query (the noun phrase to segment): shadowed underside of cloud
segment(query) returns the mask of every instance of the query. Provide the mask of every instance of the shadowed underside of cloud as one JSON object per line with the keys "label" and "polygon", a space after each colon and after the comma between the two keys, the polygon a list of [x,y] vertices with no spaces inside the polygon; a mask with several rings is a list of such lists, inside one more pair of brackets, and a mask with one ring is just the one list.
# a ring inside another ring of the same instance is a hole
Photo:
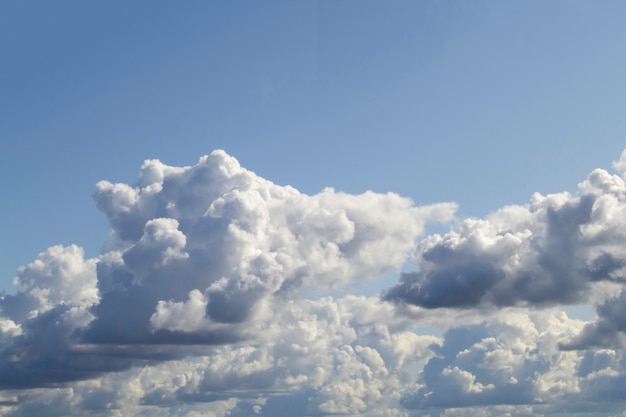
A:
{"label": "shadowed underside of cloud", "polygon": [[[416,208],[410,200],[392,193],[351,195],[328,189],[311,196],[272,183],[241,167],[236,160],[222,151],[215,151],[190,167],[170,167],[156,160],[145,161],[136,185],[99,182],[93,199],[110,222],[112,242],[96,259],[86,259],[80,246],[52,246],[19,270],[14,282],[18,292],[0,298],[0,415],[7,416],[55,415],[152,416],[300,416],[353,415],[380,416],[525,416],[600,411],[604,417],[624,411],[626,396],[619,388],[626,379],[625,337],[626,221],[626,188],[623,178],[595,169],[573,194],[534,195],[529,206],[507,206],[482,219],[464,219],[457,230],[416,241],[427,223],[451,221],[456,207],[450,203]],[[402,274],[398,283],[380,297],[328,296],[346,290],[354,282],[374,279],[401,266],[412,251],[420,270]],[[560,308],[577,303],[596,303],[598,319],[588,322],[570,319]],[[625,176],[626,151],[614,167]],[[435,335],[421,332],[425,324],[438,327]]]}

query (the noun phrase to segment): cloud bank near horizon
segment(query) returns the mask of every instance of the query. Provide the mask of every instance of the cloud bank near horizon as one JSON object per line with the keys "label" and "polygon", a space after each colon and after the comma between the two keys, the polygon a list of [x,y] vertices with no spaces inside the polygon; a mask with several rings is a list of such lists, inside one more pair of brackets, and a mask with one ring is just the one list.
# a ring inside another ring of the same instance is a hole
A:
{"label": "cloud bank near horizon", "polygon": [[[134,185],[98,182],[93,198],[110,223],[111,243],[99,257],[88,260],[77,245],[49,247],[30,264],[20,268],[14,281],[17,292],[0,299],[0,414],[12,416],[41,415],[148,415],[179,416],[308,415],[453,416],[528,415],[600,411],[608,416],[626,409],[625,395],[614,388],[626,379],[624,306],[626,273],[626,150],[614,165],[620,176],[597,168],[578,186],[578,192],[533,196],[528,206],[507,206],[482,219],[463,219],[450,233],[430,235],[417,242],[427,224],[454,221],[455,203],[415,206],[411,200],[392,193],[346,194],[329,188],[310,196],[266,180],[240,166],[235,158],[216,150],[191,167],[171,167],[157,160],[146,160]],[[398,283],[376,298],[346,294],[352,283],[373,280],[400,268],[412,255],[420,270],[401,274]],[[598,317],[588,322],[569,318],[562,308],[577,304],[595,304]],[[435,326],[439,331],[424,333],[424,325]]]}

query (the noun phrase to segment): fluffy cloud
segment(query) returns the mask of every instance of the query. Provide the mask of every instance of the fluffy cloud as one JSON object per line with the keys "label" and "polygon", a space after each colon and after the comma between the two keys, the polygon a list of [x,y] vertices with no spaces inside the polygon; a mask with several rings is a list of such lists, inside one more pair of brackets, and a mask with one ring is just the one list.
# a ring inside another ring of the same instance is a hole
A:
{"label": "fluffy cloud", "polygon": [[[353,281],[371,279],[385,271],[401,265],[427,221],[445,221],[450,219],[455,208],[451,203],[417,208],[407,199],[394,194],[374,194],[350,195],[327,189],[313,196],[303,195],[293,188],[278,186],[241,167],[235,159],[220,151],[215,151],[191,167],[173,168],[154,160],[144,163],[137,186],[99,182],[94,199],[110,221],[116,250],[102,256],[98,268],[98,285],[102,299],[94,310],[96,318],[86,339],[103,343],[156,343],[182,337],[179,333],[204,335],[204,343],[222,343],[227,338],[247,337],[249,323],[271,317],[269,305],[277,298],[288,299],[303,288],[325,289],[344,286]],[[198,338],[187,336],[194,344]]]}
{"label": "fluffy cloud", "polygon": [[[618,416],[626,407],[621,387],[626,379],[625,335],[626,219],[626,151],[614,166],[623,177],[595,169],[573,194],[534,195],[529,205],[504,207],[483,219],[466,219],[453,231],[416,241],[427,223],[451,221],[456,205],[449,203],[417,208],[410,200],[392,193],[351,195],[328,189],[311,196],[272,183],[241,167],[235,159],[217,150],[191,167],[171,167],[153,159],[143,164],[137,184],[97,183],[94,201],[110,222],[112,241],[98,258],[86,259],[79,246],[54,246],[41,253],[34,262],[20,269],[14,282],[17,292],[0,298],[0,414],[8,416],[51,415],[224,417],[317,415],[402,416],[517,416],[558,415]],[[398,269],[412,252],[420,270],[401,274],[399,283],[377,298],[345,294],[353,283],[377,278]],[[579,303],[596,303],[597,318],[586,322],[568,317],[562,306]]]}
{"label": "fluffy cloud", "polygon": [[207,347],[202,354],[182,359],[154,362],[152,366],[134,367],[119,373],[108,373],[98,378],[73,383],[71,388],[55,388],[33,390],[15,400],[18,405],[5,415],[20,416],[47,405],[50,415],[80,415],[85,412],[108,415],[155,415],[152,407],[178,409],[190,403],[197,404],[209,415],[301,415],[362,414],[367,412],[371,415],[389,415],[388,404],[397,400],[404,387],[411,379],[404,366],[426,360],[441,342],[438,337],[425,335],[421,336],[410,331],[411,321],[396,316],[391,306],[373,298],[347,296],[338,300],[328,297],[316,300],[284,303],[275,321],[255,340],[251,342]]}
{"label": "fluffy cloud", "polygon": [[41,253],[35,261],[26,266],[19,268],[18,275],[14,280],[14,285],[18,291],[17,295],[4,297],[1,304],[3,315],[19,322],[28,317],[35,317],[60,305],[65,305],[80,308],[85,308],[89,307],[98,301],[98,296],[96,270],[96,259],[84,260],[84,253],[81,247],[74,245],[66,247],[60,245],[52,247]]}
{"label": "fluffy cloud", "polygon": [[[113,242],[97,259],[85,259],[79,246],[55,246],[40,254],[36,261],[19,269],[15,284],[18,293],[0,299],[0,387],[22,393],[8,403],[6,415],[21,415],[47,404],[49,414],[81,414],[81,410],[112,415],[128,409],[186,403],[229,404],[229,408],[205,411],[219,416],[231,411],[240,397],[248,400],[238,408],[271,409],[284,400],[293,402],[294,392],[315,391],[300,409],[318,413],[348,412],[374,405],[374,398],[391,397],[390,391],[403,372],[401,365],[428,354],[435,337],[411,334],[409,320],[396,330],[393,308],[376,299],[306,300],[300,294],[346,288],[352,282],[372,279],[402,264],[427,222],[451,220],[455,204],[415,207],[410,200],[391,193],[351,195],[326,189],[312,197],[265,180],[240,166],[235,159],[217,150],[190,167],[170,167],[155,160],[145,162],[136,185],[98,183],[93,199],[109,220]],[[372,330],[375,320],[385,316],[389,322]],[[353,310],[360,311],[363,317],[353,317]],[[375,339],[380,350],[371,347]]]}
{"label": "fluffy cloud", "polygon": [[429,360],[423,371],[423,383],[415,393],[404,398],[403,403],[409,408],[486,406],[504,404],[539,404],[553,401],[566,394],[579,392],[576,372],[580,358],[576,352],[563,352],[559,350],[556,342],[574,334],[582,327],[582,322],[569,319],[564,312],[548,311],[529,314],[523,311],[503,311],[496,317],[477,324],[451,328],[445,335],[443,345],[436,350],[437,355]]}
{"label": "fluffy cloud", "polygon": [[590,287],[599,282],[609,282],[623,284],[626,279],[626,248],[623,244],[626,239],[626,186],[622,178],[598,168],[580,185],[578,194],[565,193],[546,195],[535,194],[528,206],[507,206],[482,219],[466,219],[457,231],[427,237],[419,244],[416,256],[421,271],[403,274],[399,284],[386,292],[385,299],[430,308],[450,307],[467,308],[479,306],[542,306],[572,304],[592,301]]}

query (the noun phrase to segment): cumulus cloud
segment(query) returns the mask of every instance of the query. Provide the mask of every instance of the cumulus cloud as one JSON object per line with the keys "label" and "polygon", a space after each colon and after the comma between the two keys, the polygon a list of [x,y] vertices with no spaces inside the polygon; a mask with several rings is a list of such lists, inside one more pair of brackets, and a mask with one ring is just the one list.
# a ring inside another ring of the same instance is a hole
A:
{"label": "cumulus cloud", "polygon": [[[362,405],[366,394],[362,381],[353,386],[342,386],[343,398],[338,404],[330,387],[330,371],[341,359],[354,375],[370,375],[373,365],[385,368],[379,353],[365,343],[358,345],[349,319],[337,312],[336,301],[329,301],[315,313],[306,313],[298,303],[301,291],[323,291],[345,288],[352,282],[371,279],[402,264],[427,222],[450,221],[456,207],[449,203],[417,208],[410,200],[392,193],[351,195],[328,189],[310,197],[291,187],[276,185],[241,167],[236,160],[222,151],[215,151],[190,167],[171,167],[155,160],[144,162],[136,185],[98,182],[93,200],[110,221],[112,242],[98,258],[87,259],[79,246],[54,246],[41,253],[33,263],[19,269],[15,282],[16,295],[4,295],[0,301],[0,386],[7,390],[48,387],[43,397],[66,398],[60,402],[82,403],[85,399],[62,388],[73,381],[88,381],[111,372],[131,372],[133,365],[152,366],[197,357],[198,375],[175,388],[181,392],[166,401],[214,401],[216,393],[246,387],[251,390],[289,392],[298,386],[329,391],[312,406],[320,410],[348,409],[343,400]],[[408,361],[415,353],[406,351],[407,346],[418,346],[421,339],[401,334],[393,335],[405,349],[390,355],[392,365]],[[157,394],[147,391],[126,402],[157,404]],[[392,310],[376,301],[370,301],[388,313]],[[315,318],[315,314],[335,320],[331,323]],[[20,398],[19,403],[34,404],[28,397]]]}
{"label": "cumulus cloud", "polygon": [[99,300],[98,296],[96,270],[96,259],[84,260],[84,253],[81,247],[74,245],[66,247],[58,245],[49,248],[38,256],[36,260],[26,266],[20,267],[13,283],[17,290],[17,295],[5,296],[1,304],[3,316],[19,322],[29,317],[33,317],[50,310],[60,305],[72,306],[78,308],[88,308]]}
{"label": "cumulus cloud", "polygon": [[[328,188],[315,195],[304,195],[292,187],[276,185],[247,170],[223,151],[215,151],[190,167],[170,167],[157,160],[145,161],[136,184],[98,183],[93,198],[110,223],[112,241],[98,258],[86,259],[79,246],[54,246],[38,255],[36,260],[18,270],[14,294],[0,296],[0,414],[8,416],[44,415],[155,416],[325,416],[330,415],[397,416],[515,416],[581,414],[619,415],[625,408],[626,399],[619,388],[626,380],[625,340],[626,217],[625,152],[614,166],[622,176],[595,169],[578,187],[578,192],[533,196],[529,205],[504,207],[483,219],[462,219],[455,230],[417,240],[428,223],[452,220],[456,206],[451,202],[418,208],[411,200],[392,193],[351,195]],[[346,294],[352,283],[375,279],[399,269],[413,252],[419,271],[401,274],[398,283],[378,298]],[[568,317],[562,306],[595,302],[597,318],[586,322]]]}
{"label": "cumulus cloud", "polygon": [[599,281],[623,284],[626,279],[626,247],[622,244],[626,239],[626,186],[622,178],[599,169],[594,171],[579,185],[577,194],[563,193],[546,195],[534,194],[528,206],[507,206],[482,219],[468,219],[463,221],[459,229],[443,235],[432,235],[420,242],[415,255],[420,271],[403,274],[399,284],[387,291],[385,299],[430,308],[450,307],[469,308],[480,306],[545,306],[590,302],[590,288]]}
{"label": "cumulus cloud", "polygon": [[[288,298],[303,288],[321,289],[344,286],[353,281],[372,279],[385,271],[401,265],[427,221],[445,221],[451,218],[456,207],[451,203],[427,207],[415,207],[410,200],[394,194],[365,193],[360,195],[351,195],[327,189],[313,196],[304,195],[291,187],[278,186],[241,167],[237,161],[222,151],[215,151],[191,167],[175,168],[154,160],[144,163],[137,185],[98,183],[94,199],[110,222],[117,249],[102,256],[98,265],[98,285],[102,299],[94,310],[96,317],[86,340],[113,343],[156,343],[169,339],[172,333],[195,333],[209,335],[203,342],[223,343],[219,335],[227,333],[226,338],[247,337],[246,327],[249,322],[268,318],[270,298]],[[123,320],[131,315],[137,319]]]}
{"label": "cumulus cloud", "polygon": [[581,322],[569,319],[564,312],[552,311],[529,313],[523,311],[503,311],[498,316],[474,325],[454,327],[446,332],[443,345],[436,349],[436,354],[424,367],[422,382],[416,392],[403,398],[404,405],[409,408],[443,408],[477,406],[490,406],[504,404],[541,404],[570,393],[579,391],[576,375],[577,365],[580,359],[576,352],[563,352],[559,350],[556,342],[574,334],[583,326]]}
{"label": "cumulus cloud", "polygon": [[596,309],[598,316],[596,320],[587,324],[578,335],[570,340],[562,343],[561,347],[568,350],[575,349],[586,349],[594,347],[606,347],[621,348],[626,346],[626,290],[622,290],[618,296],[610,298],[597,305]]}
{"label": "cumulus cloud", "polygon": [[15,399],[18,404],[9,415],[22,416],[48,403],[50,415],[81,415],[86,412],[109,415],[139,415],[144,412],[153,415],[166,408],[179,409],[187,404],[199,404],[198,409],[209,415],[323,415],[350,414],[389,415],[388,404],[396,400],[411,378],[405,369],[405,365],[427,360],[433,353],[433,347],[442,344],[437,336],[418,335],[410,331],[411,321],[395,315],[392,307],[376,298],[347,296],[337,300],[327,297],[317,300],[292,301],[282,305],[276,319],[254,342],[211,346],[200,355],[166,361],[154,361],[152,366],[133,367],[116,373],[107,373],[97,378],[72,383],[72,388],[53,388],[28,391],[28,395]]}

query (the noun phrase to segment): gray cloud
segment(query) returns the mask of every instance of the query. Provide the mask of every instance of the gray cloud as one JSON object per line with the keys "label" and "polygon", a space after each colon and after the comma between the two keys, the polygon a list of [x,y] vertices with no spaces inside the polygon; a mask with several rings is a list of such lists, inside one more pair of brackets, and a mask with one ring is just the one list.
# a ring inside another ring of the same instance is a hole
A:
{"label": "gray cloud", "polygon": [[458,230],[442,235],[429,236],[418,244],[416,259],[420,267],[419,272],[403,274],[398,285],[388,290],[383,297],[388,300],[430,308],[452,307],[467,308],[478,306],[542,306],[571,304],[590,301],[591,286],[599,281],[622,283],[626,280],[626,253],[623,243],[626,239],[626,187],[622,178],[602,170],[595,170],[580,186],[577,196],[567,193],[544,195],[535,194],[528,206],[508,206],[493,213],[484,219],[466,219]]}
{"label": "gray cloud", "polygon": [[610,298],[597,305],[596,309],[598,316],[596,320],[587,324],[578,335],[570,340],[562,343],[561,347],[566,350],[579,349],[589,349],[595,347],[606,347],[621,348],[626,346],[626,290],[622,290],[618,296]]}

